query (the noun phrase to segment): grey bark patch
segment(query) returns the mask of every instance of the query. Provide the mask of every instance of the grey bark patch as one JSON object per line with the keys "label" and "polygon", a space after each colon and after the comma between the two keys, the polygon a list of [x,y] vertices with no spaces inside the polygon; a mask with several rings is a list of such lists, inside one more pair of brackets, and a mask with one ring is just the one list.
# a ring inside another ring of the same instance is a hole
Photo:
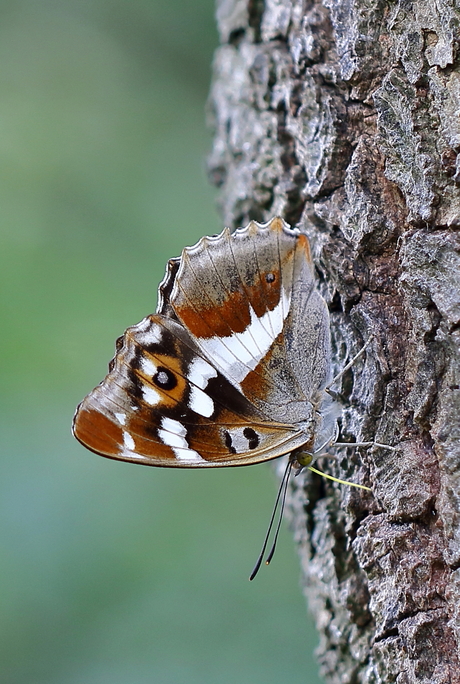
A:
{"label": "grey bark patch", "polygon": [[321,292],[328,302],[332,321],[333,373],[375,335],[364,356],[343,378],[340,389],[348,402],[343,415],[342,438],[400,445],[397,453],[378,449],[343,450],[337,459],[320,464],[334,476],[373,485],[374,495],[322,481],[315,475],[301,475],[291,484],[288,510],[301,561],[304,588],[319,629],[321,672],[328,682],[362,684],[460,684],[460,354],[460,245],[457,233],[460,216],[460,69],[458,61],[459,10],[453,0],[388,3],[384,0],[346,0],[305,3],[298,0],[269,0],[264,3],[219,2],[222,45],[216,53],[210,103],[215,135],[208,168],[220,189],[220,204],[225,224],[237,228],[250,219],[267,220],[278,213],[309,236]]}

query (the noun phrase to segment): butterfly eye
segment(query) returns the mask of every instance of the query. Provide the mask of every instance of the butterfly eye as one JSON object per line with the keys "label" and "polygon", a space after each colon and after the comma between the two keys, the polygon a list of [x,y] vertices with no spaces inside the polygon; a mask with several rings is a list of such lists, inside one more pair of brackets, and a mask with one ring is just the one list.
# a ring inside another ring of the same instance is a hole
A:
{"label": "butterfly eye", "polygon": [[271,273],[267,273],[265,277],[266,282],[269,284],[273,283],[275,280],[276,279],[275,274],[270,272]]}
{"label": "butterfly eye", "polygon": [[177,379],[174,373],[172,373],[169,369],[159,366],[156,373],[152,378],[153,382],[159,387],[164,390],[170,390],[174,389],[177,385]]}

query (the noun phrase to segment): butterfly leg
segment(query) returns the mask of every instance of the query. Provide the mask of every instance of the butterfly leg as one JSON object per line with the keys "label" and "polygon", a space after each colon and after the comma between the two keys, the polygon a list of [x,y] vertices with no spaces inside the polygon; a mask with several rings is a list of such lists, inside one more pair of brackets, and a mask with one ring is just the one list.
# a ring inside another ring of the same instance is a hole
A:
{"label": "butterfly leg", "polygon": [[366,490],[371,491],[369,487],[359,484],[337,478],[317,469],[311,465],[318,457],[322,456],[331,458],[335,456],[324,451],[325,448],[332,447],[372,447],[374,446],[394,451],[397,451],[397,448],[376,442],[357,442],[345,443],[336,441],[339,430],[338,424],[336,424],[336,428],[333,436],[331,437],[312,453],[303,451],[300,449],[291,453],[290,460],[292,464],[297,466],[295,473],[296,476],[305,468],[327,479],[343,484]]}
{"label": "butterfly leg", "polygon": [[[357,354],[348,362],[342,370],[338,373],[324,390],[326,392],[335,399],[339,399],[342,397],[337,393],[330,389],[334,384],[340,380],[343,375],[347,372],[364,352],[374,337],[372,334],[367,341]],[[392,446],[372,441],[365,442],[345,443],[337,442],[338,430],[337,428],[335,440],[327,442],[321,446],[318,450],[315,450],[315,454],[319,454],[326,446],[349,447],[371,447],[373,446],[382,448],[393,451],[397,451],[397,448]]]}
{"label": "butterfly leg", "polygon": [[343,375],[347,372],[349,368],[353,366],[358,359],[364,352],[369,345],[375,335],[371,335],[367,341],[357,354],[348,362],[342,370],[338,373],[324,390],[326,392],[335,398],[337,397],[337,393],[331,390],[331,387],[339,381]]}
{"label": "butterfly leg", "polygon": [[377,447],[382,448],[393,451],[398,451],[398,448],[390,445],[380,443],[373,441],[368,442],[336,442],[330,445],[336,447],[350,447],[354,448],[359,447]]}

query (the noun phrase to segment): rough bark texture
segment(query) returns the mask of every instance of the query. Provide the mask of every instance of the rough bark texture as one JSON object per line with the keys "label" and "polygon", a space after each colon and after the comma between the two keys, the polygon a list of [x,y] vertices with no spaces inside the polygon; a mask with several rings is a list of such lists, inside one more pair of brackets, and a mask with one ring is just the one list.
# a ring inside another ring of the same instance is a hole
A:
{"label": "rough bark texture", "polygon": [[373,440],[401,447],[396,453],[378,449],[343,452],[328,468],[340,477],[373,485],[373,495],[332,484],[311,475],[297,478],[290,492],[290,513],[301,558],[305,589],[321,635],[319,654],[322,674],[329,683],[460,683],[460,353],[460,115],[459,5],[454,1],[324,0],[316,3],[293,0],[219,0],[217,14],[222,44],[216,54],[210,103],[216,138],[210,160],[211,177],[220,188],[224,224],[234,227],[280,215],[307,233],[312,244],[320,289],[330,305],[336,370],[374,334],[365,357],[343,378],[342,391],[349,401],[342,420],[343,439]]}

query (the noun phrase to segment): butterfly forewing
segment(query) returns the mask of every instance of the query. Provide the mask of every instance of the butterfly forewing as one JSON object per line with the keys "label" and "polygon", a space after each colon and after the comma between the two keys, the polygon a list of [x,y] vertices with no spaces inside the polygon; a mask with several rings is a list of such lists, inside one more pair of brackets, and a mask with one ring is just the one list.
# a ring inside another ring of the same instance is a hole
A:
{"label": "butterfly forewing", "polygon": [[85,446],[106,456],[156,465],[187,466],[232,465],[246,462],[246,453],[253,463],[253,452],[258,451],[257,460],[266,460],[294,448],[299,441],[298,431],[289,426],[278,425],[265,421],[259,411],[211,364],[201,356],[185,330],[173,320],[157,315],[149,317],[126,331],[111,370],[102,383],[89,394],[78,408],[74,423],[74,433]]}

